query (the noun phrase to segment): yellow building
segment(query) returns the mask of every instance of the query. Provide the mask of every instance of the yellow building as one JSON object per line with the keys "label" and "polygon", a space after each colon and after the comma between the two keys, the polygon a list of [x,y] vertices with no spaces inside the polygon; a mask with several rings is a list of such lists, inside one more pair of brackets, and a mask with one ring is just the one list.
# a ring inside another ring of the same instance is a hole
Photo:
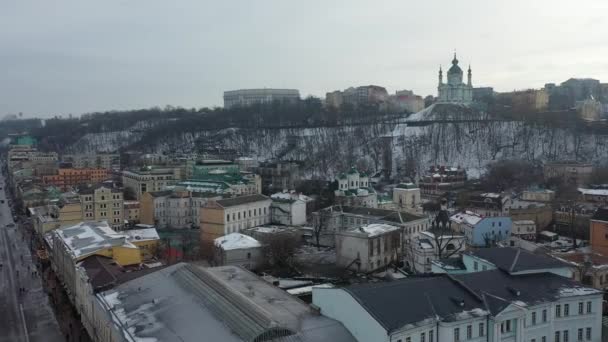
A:
{"label": "yellow building", "polygon": [[82,204],[82,216],[84,220],[99,221],[106,221],[111,225],[113,229],[122,229],[124,226],[124,203],[123,194],[121,190],[102,185],[98,185],[93,187],[87,188],[79,192]]}
{"label": "yellow building", "polygon": [[124,170],[122,173],[122,182],[125,188],[130,189],[135,195],[138,201],[144,193],[163,190],[167,186],[173,185],[181,179],[181,172],[180,168],[175,168],[167,167],[163,168],[159,167],[145,167],[138,170]]}
{"label": "yellow building", "polygon": [[76,280],[75,276],[76,266],[79,262],[90,256],[97,255],[111,258],[120,266],[136,265],[140,264],[155,253],[160,239],[154,228],[131,231],[127,234],[116,232],[104,221],[85,221],[72,226],[53,230],[50,234],[51,258],[53,269],[65,286],[72,301],[77,289],[75,287]]}
{"label": "yellow building", "polygon": [[200,209],[200,232],[201,250],[205,253],[210,251],[216,238],[235,232],[240,232],[241,230],[270,223],[271,217],[270,211],[271,199],[262,195],[250,195],[239,197],[210,201]]}
{"label": "yellow building", "polygon": [[127,221],[131,225],[135,224],[140,223],[140,211],[141,209],[140,205],[141,205],[139,201],[124,201],[123,208],[124,220]]}
{"label": "yellow building", "polygon": [[59,228],[70,226],[78,223],[82,221],[82,210],[80,201],[77,197],[76,199],[61,199],[58,204],[41,206],[29,208],[28,209],[33,222],[34,228],[38,234],[43,235],[49,231]]}

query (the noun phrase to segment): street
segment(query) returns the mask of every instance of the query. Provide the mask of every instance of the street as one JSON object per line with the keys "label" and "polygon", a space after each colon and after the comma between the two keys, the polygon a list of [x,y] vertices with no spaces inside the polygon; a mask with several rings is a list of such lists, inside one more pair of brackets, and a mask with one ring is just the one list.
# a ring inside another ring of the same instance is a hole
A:
{"label": "street", "polygon": [[6,193],[4,176],[0,175],[0,201],[4,201],[0,205],[0,342],[55,342],[64,341],[47,296],[43,289],[40,277],[40,273],[33,261],[28,244],[30,239],[25,237],[25,232],[19,229],[13,220]]}

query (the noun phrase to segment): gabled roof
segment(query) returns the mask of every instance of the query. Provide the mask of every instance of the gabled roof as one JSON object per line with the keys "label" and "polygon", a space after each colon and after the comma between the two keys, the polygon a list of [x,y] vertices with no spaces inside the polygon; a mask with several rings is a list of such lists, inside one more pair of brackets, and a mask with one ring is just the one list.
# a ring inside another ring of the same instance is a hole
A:
{"label": "gabled roof", "polygon": [[518,248],[506,247],[494,247],[490,248],[481,248],[476,250],[472,250],[466,253],[487,261],[493,264],[500,269],[511,274],[524,271],[560,268],[568,267],[568,265],[556,259],[540,254],[534,254]]}
{"label": "gabled roof", "polygon": [[391,282],[363,284],[342,288],[348,293],[380,324],[389,332],[402,328],[408,325],[427,324],[437,320],[448,321],[456,321],[474,317],[490,315],[495,316],[510,305],[529,306],[552,302],[560,298],[593,295],[602,295],[601,291],[586,287],[570,279],[550,273],[539,273],[514,276],[500,270],[487,271],[457,275],[445,275],[430,277],[408,278]]}
{"label": "gabled roof", "polygon": [[263,195],[257,194],[253,195],[241,196],[232,198],[217,200],[216,203],[222,207],[227,208],[225,207],[230,207],[235,206],[267,200],[271,199]]}

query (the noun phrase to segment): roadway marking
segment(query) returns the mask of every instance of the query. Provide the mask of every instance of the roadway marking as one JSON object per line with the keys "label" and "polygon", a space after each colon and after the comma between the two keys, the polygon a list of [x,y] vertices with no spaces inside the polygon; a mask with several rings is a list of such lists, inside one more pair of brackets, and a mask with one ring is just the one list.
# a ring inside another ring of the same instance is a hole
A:
{"label": "roadway marking", "polygon": [[25,336],[26,342],[30,342],[28,328],[27,330],[27,326],[24,313],[23,306],[22,304],[18,304],[20,305],[20,313],[22,321],[24,332],[25,330]]}

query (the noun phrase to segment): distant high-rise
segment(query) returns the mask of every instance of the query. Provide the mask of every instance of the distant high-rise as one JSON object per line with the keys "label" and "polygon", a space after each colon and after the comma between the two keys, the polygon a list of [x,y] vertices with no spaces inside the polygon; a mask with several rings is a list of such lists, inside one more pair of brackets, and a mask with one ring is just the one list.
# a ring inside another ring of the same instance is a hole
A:
{"label": "distant high-rise", "polygon": [[271,103],[275,101],[284,102],[295,102],[300,99],[300,95],[298,89],[277,89],[264,88],[260,89],[244,89],[228,91],[225,91],[223,96],[224,102],[224,108],[229,108],[237,106],[241,106],[246,107],[255,104]]}

